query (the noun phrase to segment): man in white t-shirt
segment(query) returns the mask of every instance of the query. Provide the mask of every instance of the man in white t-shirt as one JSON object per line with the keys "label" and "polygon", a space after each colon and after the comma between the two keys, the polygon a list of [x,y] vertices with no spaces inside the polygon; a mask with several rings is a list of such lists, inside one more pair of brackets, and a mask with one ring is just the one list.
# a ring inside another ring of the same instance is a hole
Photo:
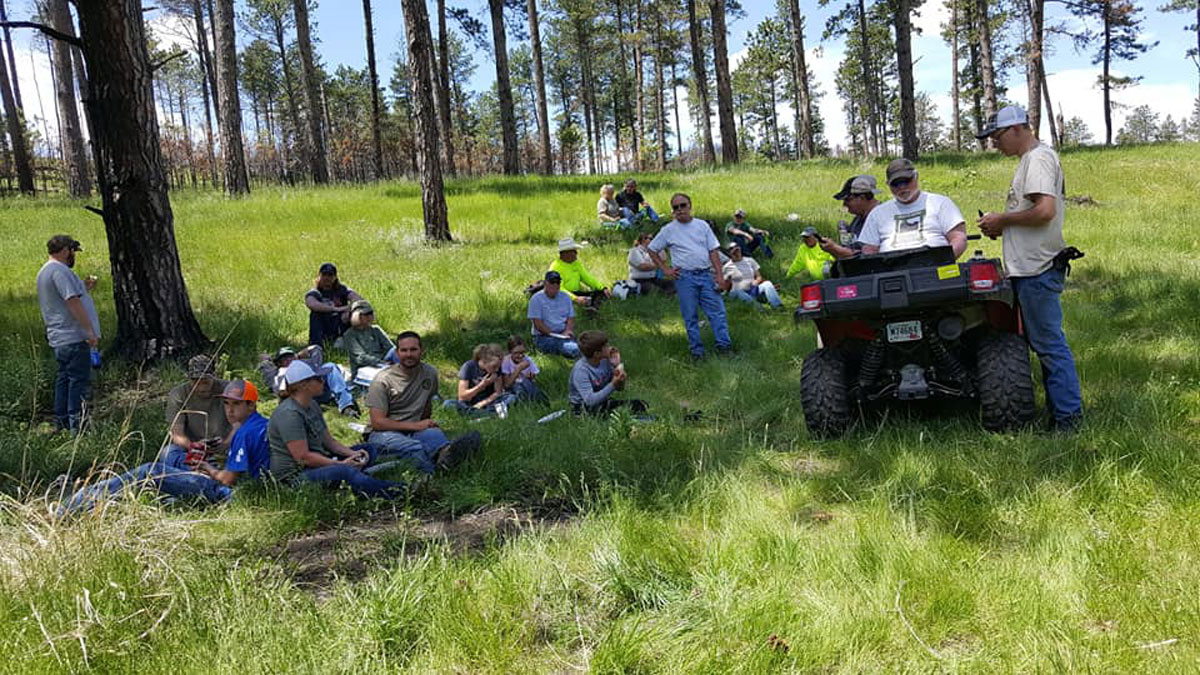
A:
{"label": "man in white t-shirt", "polygon": [[1026,335],[1043,368],[1043,381],[1053,429],[1071,432],[1083,421],[1081,391],[1074,359],[1062,329],[1061,293],[1065,282],[1065,268],[1055,264],[1055,258],[1066,246],[1063,234],[1064,206],[1064,177],[1057,154],[1033,135],[1024,110],[1017,106],[1008,106],[991,116],[978,138],[991,137],[998,150],[1006,156],[1019,156],[1019,162],[1007,196],[1005,213],[986,213],[978,220],[981,231],[990,238],[1003,237],[1003,254],[1005,266],[1017,295]]}
{"label": "man in white t-shirt", "polygon": [[956,258],[965,251],[967,243],[964,217],[956,205],[947,196],[921,191],[918,173],[910,159],[898,158],[889,163],[887,170],[887,181],[894,198],[871,210],[858,238],[864,254],[884,253],[924,247],[952,246]]}

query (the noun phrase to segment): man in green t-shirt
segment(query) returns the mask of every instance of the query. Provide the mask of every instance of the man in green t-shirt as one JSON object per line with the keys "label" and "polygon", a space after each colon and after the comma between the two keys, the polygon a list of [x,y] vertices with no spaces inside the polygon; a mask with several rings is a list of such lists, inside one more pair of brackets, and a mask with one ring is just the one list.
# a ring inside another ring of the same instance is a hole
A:
{"label": "man in green t-shirt", "polygon": [[194,456],[205,455],[227,447],[233,430],[225,415],[223,400],[220,395],[228,383],[215,377],[216,362],[211,356],[197,355],[190,359],[186,368],[188,380],[170,390],[167,396],[165,416],[169,429],[170,442],[160,455],[161,462],[175,468],[186,469],[186,460],[189,450]]}

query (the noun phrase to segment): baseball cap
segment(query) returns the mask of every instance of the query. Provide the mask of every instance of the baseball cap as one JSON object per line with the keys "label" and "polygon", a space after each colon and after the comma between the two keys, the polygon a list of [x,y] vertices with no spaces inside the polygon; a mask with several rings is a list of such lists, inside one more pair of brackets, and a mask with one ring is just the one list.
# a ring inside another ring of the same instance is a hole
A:
{"label": "baseball cap", "polygon": [[558,251],[561,252],[573,250],[578,250],[579,246],[572,237],[568,237],[558,241]]}
{"label": "baseball cap", "polygon": [[187,375],[189,379],[199,379],[209,377],[213,377],[215,373],[215,361],[212,357],[202,354],[194,356],[188,361],[187,368]]}
{"label": "baseball cap", "polygon": [[801,234],[802,237],[817,237],[817,228],[810,226],[804,229]]}
{"label": "baseball cap", "polygon": [[220,395],[221,398],[240,401],[258,401],[259,397],[258,390],[254,384],[244,379],[231,380]]}
{"label": "baseball cap", "polygon": [[366,314],[372,314],[374,313],[372,305],[366,300],[360,299],[351,304],[351,311]]}
{"label": "baseball cap", "polygon": [[976,139],[984,139],[999,130],[1011,126],[1028,123],[1028,118],[1024,109],[1017,105],[1010,105],[990,115],[983,128],[979,133],[975,134]]}
{"label": "baseball cap", "polygon": [[746,212],[742,209],[737,209],[733,214],[734,217],[743,217],[743,219],[746,215]]}
{"label": "baseball cap", "polygon": [[289,356],[293,357],[297,356],[297,352],[292,348],[288,346],[284,346],[279,349],[272,358],[272,362],[278,364],[278,362],[284,358]]}
{"label": "baseball cap", "polygon": [[561,275],[559,272],[551,270],[551,271],[546,272],[544,279],[546,282],[553,283],[561,283],[562,279]]}
{"label": "baseball cap", "polygon": [[872,174],[854,176],[846,181],[841,189],[833,198],[840,201],[857,194],[876,194],[879,192],[876,179]]}
{"label": "baseball cap", "polygon": [[65,249],[69,249],[75,251],[83,250],[80,242],[68,235],[55,235],[48,240],[47,245],[48,254],[55,254]]}
{"label": "baseball cap", "polygon": [[891,161],[888,165],[886,171],[886,177],[889,184],[895,179],[900,178],[912,178],[916,176],[917,172],[913,162],[905,158],[898,158]]}
{"label": "baseball cap", "polygon": [[314,378],[321,377],[326,374],[331,370],[331,364],[324,364],[315,370],[307,363],[301,360],[295,360],[284,371],[282,375],[282,380],[285,385],[290,386]]}
{"label": "baseball cap", "polygon": [[336,267],[333,263],[327,262],[320,265],[319,270],[319,275],[330,276],[336,276],[338,272]]}

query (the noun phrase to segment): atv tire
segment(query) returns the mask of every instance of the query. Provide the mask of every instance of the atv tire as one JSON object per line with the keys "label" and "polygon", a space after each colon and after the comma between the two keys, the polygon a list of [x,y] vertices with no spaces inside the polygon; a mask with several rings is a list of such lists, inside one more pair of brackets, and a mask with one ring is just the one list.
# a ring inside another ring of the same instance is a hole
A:
{"label": "atv tire", "polygon": [[801,377],[801,400],[807,428],[812,438],[823,439],[840,437],[848,430],[852,422],[850,403],[847,386],[845,357],[838,350],[823,348],[810,353],[803,361]]}
{"label": "atv tire", "polygon": [[1017,334],[992,332],[983,338],[978,346],[978,386],[982,423],[985,429],[992,432],[1014,431],[1031,424],[1036,414],[1036,408],[1028,347],[1024,339]]}

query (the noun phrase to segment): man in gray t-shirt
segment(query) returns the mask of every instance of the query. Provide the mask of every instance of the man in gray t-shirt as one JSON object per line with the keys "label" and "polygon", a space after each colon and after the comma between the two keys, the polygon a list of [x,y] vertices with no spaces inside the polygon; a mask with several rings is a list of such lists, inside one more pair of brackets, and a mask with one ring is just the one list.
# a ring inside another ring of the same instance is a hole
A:
{"label": "man in gray t-shirt", "polygon": [[531,333],[535,346],[545,354],[559,354],[574,359],[581,355],[575,337],[575,315],[574,304],[569,295],[561,291],[562,278],[559,272],[551,270],[545,274],[543,289],[532,296],[528,304],[527,317],[531,322]]}
{"label": "man in gray t-shirt", "polygon": [[37,294],[49,344],[54,352],[58,367],[55,383],[54,412],[56,429],[67,429],[74,433],[78,431],[82,422],[84,401],[90,398],[92,364],[90,352],[98,346],[100,331],[96,310],[89,292],[96,284],[95,276],[82,281],[73,270],[77,252],[82,250],[80,242],[67,235],[56,235],[47,241],[49,258],[39,271],[36,281]]}
{"label": "man in gray t-shirt", "polygon": [[1003,260],[1018,299],[1026,337],[1041,363],[1051,429],[1073,432],[1083,421],[1081,390],[1074,359],[1062,328],[1063,316],[1060,297],[1065,284],[1066,266],[1055,264],[1056,257],[1066,247],[1062,232],[1064,215],[1064,177],[1057,154],[1033,135],[1024,110],[1017,106],[1009,106],[992,115],[977,138],[990,137],[1001,154],[1021,157],[1009,190],[1005,213],[986,213],[979,220],[980,230],[992,239],[1003,237]]}

